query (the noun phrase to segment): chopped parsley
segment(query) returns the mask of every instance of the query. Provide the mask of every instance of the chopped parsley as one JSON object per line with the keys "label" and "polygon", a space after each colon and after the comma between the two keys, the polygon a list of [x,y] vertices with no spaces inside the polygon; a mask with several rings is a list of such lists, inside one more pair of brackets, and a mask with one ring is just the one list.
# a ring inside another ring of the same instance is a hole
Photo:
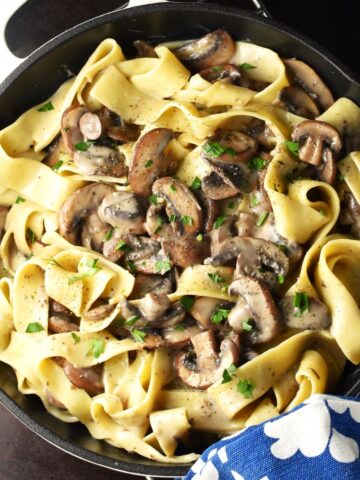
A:
{"label": "chopped parsley", "polygon": [[79,274],[70,277],[68,282],[70,286],[71,285],[77,281],[82,280],[95,274],[100,270],[103,268],[97,264],[99,259],[95,258],[96,259],[87,259],[84,263],[80,263],[80,266],[82,270]]}
{"label": "chopped parsley", "polygon": [[128,326],[132,326],[142,317],[138,315],[135,315],[131,317],[125,321],[125,324]]}
{"label": "chopped parsley", "polygon": [[282,252],[287,253],[288,250],[285,244],[279,244],[278,247]]}
{"label": "chopped parsley", "polygon": [[39,108],[38,109],[37,111],[42,112],[44,112],[54,110],[54,107],[51,101],[50,101],[46,103]]}
{"label": "chopped parsley", "polygon": [[61,160],[58,161],[54,164],[52,168],[53,170],[53,171],[57,172],[63,164],[64,162]]}
{"label": "chopped parsley", "polygon": [[250,197],[250,206],[253,208],[259,205],[260,203],[260,202],[256,196],[255,194],[251,194]]}
{"label": "chopped parsley", "polygon": [[125,241],[121,240],[117,243],[117,244],[115,248],[116,251],[125,251],[129,250],[129,247]]}
{"label": "chopped parsley", "polygon": [[172,214],[168,217],[170,222],[175,222],[177,220],[177,216],[174,214]]}
{"label": "chopped parsley", "polygon": [[176,186],[174,184],[170,184],[170,189],[174,192],[178,191],[177,190]]}
{"label": "chopped parsley", "polygon": [[223,371],[223,375],[222,384],[230,382],[233,378],[233,377],[237,370],[237,367],[233,364],[231,364],[228,368]]}
{"label": "chopped parsley", "polygon": [[135,273],[136,271],[136,266],[133,261],[129,260],[126,262],[126,266],[127,268],[130,272],[131,273]]}
{"label": "chopped parsley", "polygon": [[140,342],[143,343],[146,336],[146,333],[141,330],[135,328],[131,330],[131,333],[133,337],[136,342]]}
{"label": "chopped parsley", "polygon": [[150,203],[151,203],[156,206],[158,202],[158,198],[157,195],[154,194],[150,196],[149,199]]}
{"label": "chopped parsley", "polygon": [[299,152],[299,150],[300,146],[298,142],[292,141],[285,141],[284,144],[290,152],[296,156],[298,156]]}
{"label": "chopped parsley", "polygon": [[320,209],[319,212],[322,216],[326,216],[324,209]]}
{"label": "chopped parsley", "polygon": [[277,278],[279,284],[284,284],[285,280],[285,276],[283,274],[279,274],[278,273]]}
{"label": "chopped parsley", "polygon": [[74,145],[74,148],[79,151],[87,151],[90,146],[94,144],[94,142],[92,141],[82,141],[84,142],[80,142]]}
{"label": "chopped parsley", "polygon": [[225,282],[225,280],[220,274],[216,273],[208,273],[209,278],[215,283],[218,284]]}
{"label": "chopped parsley", "polygon": [[157,260],[155,263],[155,273],[159,273],[163,274],[171,270],[171,265],[170,261],[167,257],[165,260]]}
{"label": "chopped parsley", "polygon": [[104,241],[108,241],[112,238],[114,231],[113,229],[109,229],[104,238]]}
{"label": "chopped parsley", "polygon": [[230,201],[227,206],[228,209],[233,209],[235,207],[235,203],[232,201]]}
{"label": "chopped parsley", "polygon": [[150,160],[147,160],[145,164],[145,168],[148,168],[152,166],[153,164],[153,160],[149,159]]}
{"label": "chopped parsley", "polygon": [[339,173],[337,176],[337,180],[342,181],[344,181],[345,177],[344,175]]}
{"label": "chopped parsley", "polygon": [[242,327],[243,331],[250,332],[254,331],[253,330],[253,326],[250,322],[254,319],[251,318],[248,318],[248,319],[242,322]]}
{"label": "chopped parsley", "polygon": [[222,215],[218,216],[215,220],[214,224],[214,228],[217,229],[224,223],[227,217],[225,215]]}
{"label": "chopped parsley", "polygon": [[250,70],[255,68],[257,67],[253,65],[246,62],[245,62],[241,64],[240,63],[239,67],[245,70]]}
{"label": "chopped parsley", "polygon": [[161,217],[157,217],[156,222],[157,228],[156,228],[154,233],[156,234],[160,231],[162,226],[164,222],[164,221]]}
{"label": "chopped parsley", "polygon": [[253,394],[253,390],[255,386],[249,379],[240,379],[237,384],[237,388],[238,392],[242,394],[245,398],[251,398]]}
{"label": "chopped parsley", "polygon": [[187,225],[191,226],[193,222],[193,219],[189,216],[185,215],[180,217],[180,221],[185,225]]}
{"label": "chopped parsley", "polygon": [[26,238],[29,242],[30,244],[34,244],[36,240],[36,238],[35,234],[30,228],[26,228]]}
{"label": "chopped parsley", "polygon": [[36,333],[41,331],[45,329],[43,327],[40,323],[36,322],[31,322],[33,323],[29,323],[27,327],[25,332],[28,333]]}
{"label": "chopped parsley", "polygon": [[256,156],[252,158],[247,162],[247,165],[250,169],[259,171],[260,170],[264,169],[266,165],[266,160],[258,156]]}
{"label": "chopped parsley", "polygon": [[180,298],[180,304],[187,310],[191,310],[195,302],[195,298],[193,296],[185,295]]}
{"label": "chopped parsley", "polygon": [[184,325],[180,323],[181,324],[176,325],[175,330],[179,332],[181,332],[185,330],[185,326]]}
{"label": "chopped parsley", "polygon": [[103,338],[99,338],[97,339],[93,339],[88,353],[91,353],[95,358],[99,358],[102,353],[104,353],[105,349],[105,341]]}
{"label": "chopped parsley", "polygon": [[228,294],[229,285],[223,285],[222,287],[221,285],[220,291],[223,293]]}
{"label": "chopped parsley", "polygon": [[215,324],[218,324],[227,319],[229,315],[230,311],[230,309],[218,308],[216,308],[216,311],[212,314],[211,318],[211,322]]}
{"label": "chopped parsley", "polygon": [[295,317],[301,317],[304,312],[309,310],[309,299],[307,293],[303,292],[295,292],[294,298],[293,300],[293,304],[296,309],[295,313],[294,314]]}
{"label": "chopped parsley", "polygon": [[210,69],[214,72],[219,72],[223,70],[223,67],[221,66],[215,66]]}
{"label": "chopped parsley", "polygon": [[71,335],[75,344],[79,343],[80,342],[80,338],[76,333],[72,332]]}
{"label": "chopped parsley", "polygon": [[15,199],[15,204],[19,204],[25,202],[26,200],[26,199],[20,196],[17,196],[16,201]]}
{"label": "chopped parsley", "polygon": [[262,212],[258,219],[256,223],[256,226],[261,227],[265,222],[269,214],[269,212],[265,211],[266,212]]}
{"label": "chopped parsley", "polygon": [[200,233],[196,236],[196,240],[199,242],[203,241],[203,239],[204,235],[201,233]]}
{"label": "chopped parsley", "polygon": [[231,147],[223,147],[220,143],[216,142],[207,142],[202,146],[202,150],[207,154],[213,157],[218,157],[225,153],[233,157],[237,156],[236,155],[236,151]]}
{"label": "chopped parsley", "polygon": [[191,189],[196,190],[200,189],[202,184],[201,181],[199,177],[195,177],[191,185]]}

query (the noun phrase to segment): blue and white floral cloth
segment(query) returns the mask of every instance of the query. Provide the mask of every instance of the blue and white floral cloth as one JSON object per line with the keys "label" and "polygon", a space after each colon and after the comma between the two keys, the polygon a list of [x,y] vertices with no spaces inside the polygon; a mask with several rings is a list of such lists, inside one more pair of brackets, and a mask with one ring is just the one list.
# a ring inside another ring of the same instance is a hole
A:
{"label": "blue and white floral cloth", "polygon": [[184,480],[326,480],[360,480],[360,463],[359,456],[360,434],[360,401],[355,399],[325,395],[316,395],[290,412],[258,425],[248,428],[241,433],[223,439],[207,449],[187,474]]}

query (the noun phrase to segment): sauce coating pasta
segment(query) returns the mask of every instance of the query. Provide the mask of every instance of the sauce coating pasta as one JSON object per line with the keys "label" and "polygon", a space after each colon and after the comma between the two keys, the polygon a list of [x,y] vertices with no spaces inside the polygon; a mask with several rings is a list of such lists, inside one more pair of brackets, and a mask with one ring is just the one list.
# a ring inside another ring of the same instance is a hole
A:
{"label": "sauce coating pasta", "polygon": [[38,395],[49,413],[66,422],[82,422],[93,437],[159,462],[180,463],[193,462],[198,456],[190,451],[193,431],[224,436],[288,411],[313,394],[334,390],[346,362],[360,363],[360,299],[357,286],[360,279],[360,154],[359,150],[360,108],[347,98],[335,99],[313,69],[298,59],[281,59],[276,52],[248,42],[236,42],[221,28],[200,39],[173,46],[135,42],[139,56],[128,60],[114,39],[104,39],[78,74],[42,103],[30,109],[0,133],[0,225],[1,229],[0,330],[0,360],[14,368],[20,393]]}

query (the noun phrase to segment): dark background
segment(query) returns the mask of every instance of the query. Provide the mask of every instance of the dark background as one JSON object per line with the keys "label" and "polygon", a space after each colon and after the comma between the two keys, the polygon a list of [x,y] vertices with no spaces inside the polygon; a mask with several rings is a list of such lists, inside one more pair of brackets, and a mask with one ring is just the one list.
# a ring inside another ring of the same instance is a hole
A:
{"label": "dark background", "polygon": [[[36,436],[8,413],[4,408],[0,406],[0,480],[64,480],[110,480],[137,479],[137,477],[110,471],[89,464],[65,454]],[[359,49],[360,45],[359,22],[357,0],[343,0],[339,1],[323,0],[262,0],[265,8],[274,19],[281,21],[317,41],[360,76]],[[22,58],[53,36],[91,17],[113,10],[126,3],[120,0],[101,0],[101,2],[91,2],[87,0],[28,0],[9,21],[5,32],[5,36],[8,46],[13,53]],[[250,10],[254,10],[251,0],[226,0],[211,3],[220,3]]]}

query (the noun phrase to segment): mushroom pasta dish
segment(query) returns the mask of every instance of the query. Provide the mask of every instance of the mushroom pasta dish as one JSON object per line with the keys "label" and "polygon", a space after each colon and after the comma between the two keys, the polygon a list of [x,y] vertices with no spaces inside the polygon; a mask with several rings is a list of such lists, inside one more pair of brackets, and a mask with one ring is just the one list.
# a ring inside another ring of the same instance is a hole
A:
{"label": "mushroom pasta dish", "polygon": [[33,107],[0,132],[1,275],[0,286],[0,360],[14,368],[20,392],[39,396],[49,413],[66,422],[82,422],[93,437],[159,462],[182,463],[196,460],[197,442],[209,442],[292,409],[311,395],[334,389],[347,360],[358,365],[360,359],[360,108],[347,98],[336,99],[313,68],[299,59],[280,58],[276,52],[248,42],[236,42],[221,28],[196,40],[153,46],[137,40],[135,57],[127,60],[116,40],[106,39],[99,45],[79,73],[62,85],[52,97]]}

